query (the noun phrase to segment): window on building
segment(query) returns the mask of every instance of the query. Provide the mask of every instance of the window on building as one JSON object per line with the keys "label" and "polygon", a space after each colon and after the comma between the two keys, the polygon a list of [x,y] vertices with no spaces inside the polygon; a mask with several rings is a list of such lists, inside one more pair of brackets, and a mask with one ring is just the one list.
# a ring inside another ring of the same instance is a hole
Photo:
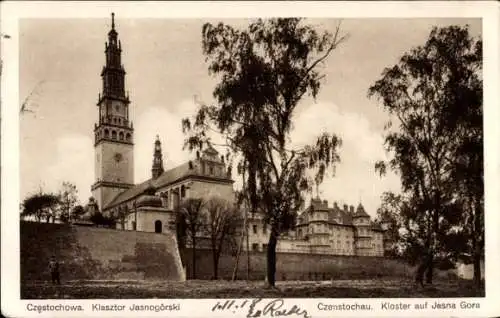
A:
{"label": "window on building", "polygon": [[119,139],[123,141],[124,140],[124,136],[123,132],[120,132],[119,135]]}
{"label": "window on building", "polygon": [[136,231],[136,222],[134,221],[132,221],[132,230]]}
{"label": "window on building", "polygon": [[253,243],[252,246],[252,251],[258,251],[259,245],[258,243]]}
{"label": "window on building", "polygon": [[111,134],[112,139],[116,139],[117,138],[117,134],[116,131],[113,130]]}
{"label": "window on building", "polygon": [[156,220],[154,224],[155,228],[155,233],[162,233],[162,222],[160,220]]}
{"label": "window on building", "polygon": [[257,234],[257,225],[253,225],[253,233],[256,234]]}
{"label": "window on building", "polygon": [[210,175],[213,175],[214,173],[213,165],[212,167],[210,164],[209,171]]}
{"label": "window on building", "polygon": [[184,185],[182,186],[181,187],[181,198],[184,198],[186,194]]}
{"label": "window on building", "polygon": [[262,250],[265,251],[267,250],[268,244],[262,244]]}

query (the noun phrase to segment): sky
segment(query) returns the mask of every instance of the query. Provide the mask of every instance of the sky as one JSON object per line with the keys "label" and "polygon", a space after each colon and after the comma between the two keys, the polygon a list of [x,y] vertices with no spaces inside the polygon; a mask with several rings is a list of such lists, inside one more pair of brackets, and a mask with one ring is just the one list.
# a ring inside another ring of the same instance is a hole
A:
{"label": "sky", "polygon": [[[111,23],[110,19],[23,19],[20,23],[20,103],[28,96],[28,107],[35,113],[25,112],[20,119],[20,149],[21,199],[37,191],[57,191],[65,180],[77,185],[80,203],[85,204],[91,195],[90,186],[95,181],[94,168],[93,127],[98,117],[97,98],[102,89],[100,72],[104,64],[104,46]],[[334,175],[329,174],[319,188],[321,198],[343,204],[356,205],[361,201],[368,213],[374,216],[380,204],[380,195],[385,191],[400,191],[399,177],[392,172],[382,178],[374,172],[374,162],[388,158],[383,145],[383,127],[388,118],[379,101],[367,98],[368,87],[379,78],[383,69],[397,63],[402,54],[415,46],[424,44],[433,26],[468,25],[473,36],[481,36],[481,19],[342,19],[341,32],[349,35],[349,39],[332,53],[321,70],[326,75],[316,100],[308,98],[302,100],[295,113],[291,138],[292,144],[298,147],[311,142],[322,132],[334,133],[341,137],[340,161]],[[130,96],[130,117],[135,127],[135,183],[150,179],[155,135],[159,135],[162,142],[165,169],[173,168],[195,156],[182,148],[184,139],[181,128],[181,119],[194,114],[196,110],[195,98],[207,102],[212,102],[212,91],[217,82],[208,73],[201,47],[201,29],[205,22],[216,23],[220,21],[236,27],[245,27],[250,20],[152,19],[121,19],[116,15],[116,26],[123,48],[122,59],[126,72],[126,88]],[[306,19],[318,29],[333,32],[339,20],[333,19]]]}

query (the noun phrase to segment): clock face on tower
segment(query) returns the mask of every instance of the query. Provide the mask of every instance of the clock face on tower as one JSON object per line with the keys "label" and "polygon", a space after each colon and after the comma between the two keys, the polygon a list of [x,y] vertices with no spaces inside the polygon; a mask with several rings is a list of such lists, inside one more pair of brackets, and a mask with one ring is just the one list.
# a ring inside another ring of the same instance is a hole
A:
{"label": "clock face on tower", "polygon": [[123,158],[122,154],[117,152],[116,154],[115,152],[114,159],[117,163],[121,161]]}

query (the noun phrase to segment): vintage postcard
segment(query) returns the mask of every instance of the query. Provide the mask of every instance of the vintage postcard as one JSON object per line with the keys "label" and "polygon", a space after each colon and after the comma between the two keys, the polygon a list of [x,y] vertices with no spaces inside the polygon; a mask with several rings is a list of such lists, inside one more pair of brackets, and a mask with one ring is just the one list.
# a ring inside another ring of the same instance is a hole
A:
{"label": "vintage postcard", "polygon": [[500,315],[498,280],[499,172],[499,6],[492,2],[6,2],[1,3],[1,138],[2,314],[8,317],[127,316],[220,317],[445,316],[482,317]]}

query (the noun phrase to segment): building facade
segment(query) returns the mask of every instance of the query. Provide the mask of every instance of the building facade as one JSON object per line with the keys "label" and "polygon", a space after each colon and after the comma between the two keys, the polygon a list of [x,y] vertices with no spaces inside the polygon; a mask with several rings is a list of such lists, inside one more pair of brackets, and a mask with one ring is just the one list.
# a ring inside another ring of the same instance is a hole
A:
{"label": "building facade", "polygon": [[[361,203],[354,212],[354,206],[344,205],[342,210],[336,202],[329,208],[327,200],[311,199],[310,205],[298,216],[295,228],[280,236],[277,247],[278,252],[357,256],[384,256],[384,230],[379,226],[374,224]],[[263,221],[262,215],[250,214],[249,223],[249,248],[254,251],[265,251],[269,238],[268,226]]]}
{"label": "building facade", "polygon": [[[160,137],[157,136],[153,146],[153,158],[151,170],[151,178],[139,184],[134,184],[134,127],[129,115],[130,99],[125,90],[125,69],[121,61],[122,46],[115,28],[114,14],[112,14],[112,24],[105,47],[106,61],[101,73],[102,81],[102,92],[97,100],[98,112],[98,121],[94,126],[95,148],[95,182],[92,186],[92,195],[87,206],[87,214],[100,212],[117,220],[118,229],[153,232],[163,232],[175,229],[175,211],[182,201],[189,198],[198,198],[207,199],[213,197],[221,198],[229,202],[234,202],[235,194],[230,170],[226,164],[223,156],[210,146],[202,152],[196,152],[192,159],[172,169],[165,170]],[[295,229],[281,236],[277,247],[279,252],[348,255],[383,256],[383,231],[373,226],[369,216],[360,203],[355,213],[353,207],[341,209],[335,204],[331,209],[326,201],[315,199],[300,215]],[[269,236],[266,224],[259,213],[248,213],[247,232],[250,250],[261,251],[266,249]]]}
{"label": "building facade", "polygon": [[214,148],[210,147],[201,153],[197,152],[196,157],[183,164],[166,171],[162,168],[164,163],[159,135],[154,143],[153,160],[151,171],[151,178],[139,184],[134,184],[134,131],[133,124],[129,116],[130,99],[125,89],[125,67],[121,62],[122,46],[115,27],[114,14],[112,14],[111,29],[108,33],[108,40],[105,44],[105,64],[101,72],[102,84],[102,91],[99,95],[97,103],[98,109],[98,120],[94,127],[95,148],[95,182],[92,186],[92,195],[87,206],[88,215],[98,211],[107,216],[112,216],[118,219],[118,225],[121,229],[162,232],[175,220],[173,212],[182,200],[189,198],[204,198],[218,196],[232,200],[234,196],[231,176],[223,159]]}

